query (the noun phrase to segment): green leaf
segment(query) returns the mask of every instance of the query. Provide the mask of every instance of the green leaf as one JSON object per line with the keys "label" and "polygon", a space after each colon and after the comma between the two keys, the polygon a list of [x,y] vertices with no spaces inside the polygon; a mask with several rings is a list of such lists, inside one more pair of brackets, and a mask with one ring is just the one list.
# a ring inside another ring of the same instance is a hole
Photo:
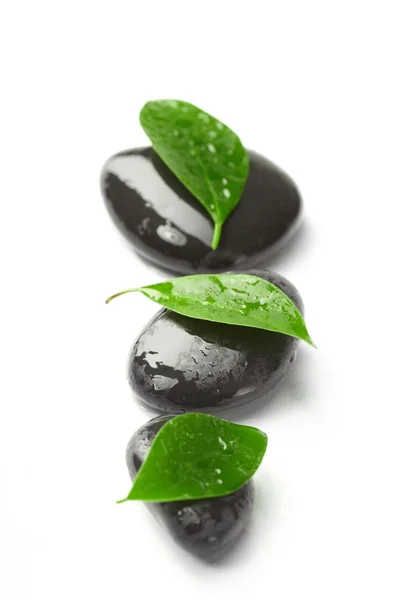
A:
{"label": "green leaf", "polygon": [[232,493],[244,485],[253,475],[261,463],[267,447],[267,435],[253,427],[235,424],[207,414],[193,413],[185,413],[170,420],[162,427],[154,439],[147,457],[139,470],[130,492],[125,500],[138,500],[148,502],[161,502],[218,497]]}
{"label": "green leaf", "polygon": [[193,318],[216,322],[262,329],[281,333],[301,339],[315,347],[307,330],[302,314],[290,298],[280,289],[270,282],[253,275],[234,273],[226,273],[215,275],[203,274],[180,277],[164,282],[144,287],[126,290],[110,297],[106,302],[110,302],[114,298],[126,293],[138,291],[159,304],[177,313]]}
{"label": "green leaf", "polygon": [[217,249],[220,240],[222,225],[240,200],[249,172],[249,159],[246,151],[237,135],[222,123],[190,103],[176,100],[160,100],[146,103],[140,114],[140,123],[151,141],[156,152],[176,176],[191,192],[209,213],[215,224],[212,248]]}

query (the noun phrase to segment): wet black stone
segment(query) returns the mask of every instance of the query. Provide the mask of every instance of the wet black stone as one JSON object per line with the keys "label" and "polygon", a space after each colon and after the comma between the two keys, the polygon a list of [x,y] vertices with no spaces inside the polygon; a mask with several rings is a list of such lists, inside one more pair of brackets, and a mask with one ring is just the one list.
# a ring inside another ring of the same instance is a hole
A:
{"label": "wet black stone", "polygon": [[216,252],[210,248],[213,232],[213,222],[203,207],[164,164],[151,147],[129,150],[111,157],[104,166],[101,179],[101,185],[107,208],[115,223],[139,253],[152,262],[170,271],[180,273],[238,270],[264,264],[269,255],[283,244],[294,230],[299,218],[301,203],[299,192],[290,178],[267,159],[250,151],[250,174],[241,200],[224,225],[220,244]]}
{"label": "wet black stone", "polygon": [[[192,319],[163,309],[150,321],[133,346],[128,361],[128,381],[135,394],[146,403],[160,412],[179,413],[194,410],[208,410],[229,408],[250,402],[267,394],[284,375],[296,357],[297,339],[282,334],[261,330]],[[271,271],[251,270],[246,272],[256,275],[272,282],[285,292],[302,311],[302,302],[298,291],[288,280]]]}
{"label": "wet black stone", "polygon": [[[251,480],[237,491],[224,497],[211,499],[162,503],[148,505],[163,521],[172,535],[185,549],[202,558],[209,561],[214,561],[221,558],[231,549],[245,529],[249,521],[254,499],[254,488]],[[126,454],[127,465],[130,475],[133,480],[148,452],[155,436],[158,431],[172,416],[163,416],[151,420],[142,427],[134,434],[129,443]]]}

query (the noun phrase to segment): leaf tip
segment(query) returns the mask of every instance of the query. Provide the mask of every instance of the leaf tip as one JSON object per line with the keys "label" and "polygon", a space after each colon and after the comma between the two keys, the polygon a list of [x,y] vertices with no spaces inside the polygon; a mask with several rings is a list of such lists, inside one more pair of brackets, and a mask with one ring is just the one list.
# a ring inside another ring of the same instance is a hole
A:
{"label": "leaf tip", "polygon": [[315,349],[318,349],[316,344],[312,339],[308,333],[307,334],[307,338],[306,336],[305,340],[309,345]]}

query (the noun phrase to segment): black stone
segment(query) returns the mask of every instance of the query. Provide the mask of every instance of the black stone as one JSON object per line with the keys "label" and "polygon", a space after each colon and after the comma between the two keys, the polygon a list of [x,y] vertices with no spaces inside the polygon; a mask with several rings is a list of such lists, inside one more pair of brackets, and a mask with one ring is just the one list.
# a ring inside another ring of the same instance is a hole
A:
{"label": "black stone", "polygon": [[[174,538],[178,542],[186,549],[199,557],[208,561],[214,561],[223,557],[233,546],[247,526],[250,517],[254,499],[254,488],[251,480],[237,491],[224,497],[210,499],[147,504],[163,521]],[[138,430],[131,439],[127,447],[126,458],[128,470],[133,481],[150,448],[156,434],[172,416],[163,416],[151,420]]]}
{"label": "black stone", "polygon": [[139,253],[152,262],[172,272],[182,273],[201,272],[212,272],[250,268],[265,262],[269,255],[281,246],[294,230],[299,218],[301,203],[299,192],[291,179],[270,161],[254,152],[250,152],[250,172],[241,201],[224,225],[220,245],[216,251],[211,250],[213,223],[204,208],[165,165],[151,147],[125,151],[110,158],[104,166],[101,179],[101,185],[107,208],[115,223]]}
{"label": "black stone", "polygon": [[[178,413],[196,410],[206,410],[229,408],[240,405],[261,397],[268,393],[283,376],[295,358],[298,341],[290,336],[258,329],[223,324],[189,318],[163,309],[150,321],[133,346],[128,361],[128,378],[130,386],[136,395],[153,408],[161,412]],[[245,271],[272,282],[285,292],[302,311],[302,302],[298,291],[288,280],[273,272],[257,270]]]}

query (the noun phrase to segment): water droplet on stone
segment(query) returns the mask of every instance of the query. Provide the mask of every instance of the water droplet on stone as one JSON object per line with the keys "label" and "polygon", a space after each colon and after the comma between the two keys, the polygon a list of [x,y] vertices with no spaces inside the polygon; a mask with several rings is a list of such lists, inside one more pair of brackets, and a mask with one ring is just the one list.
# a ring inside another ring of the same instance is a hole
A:
{"label": "water droplet on stone", "polygon": [[186,236],[181,232],[175,228],[167,224],[165,225],[161,225],[157,227],[157,233],[160,238],[164,241],[169,243],[175,246],[185,246],[187,242]]}
{"label": "water droplet on stone", "polygon": [[164,376],[162,375],[154,375],[152,379],[152,383],[155,390],[158,391],[167,390],[172,388],[178,383],[178,379]]}

